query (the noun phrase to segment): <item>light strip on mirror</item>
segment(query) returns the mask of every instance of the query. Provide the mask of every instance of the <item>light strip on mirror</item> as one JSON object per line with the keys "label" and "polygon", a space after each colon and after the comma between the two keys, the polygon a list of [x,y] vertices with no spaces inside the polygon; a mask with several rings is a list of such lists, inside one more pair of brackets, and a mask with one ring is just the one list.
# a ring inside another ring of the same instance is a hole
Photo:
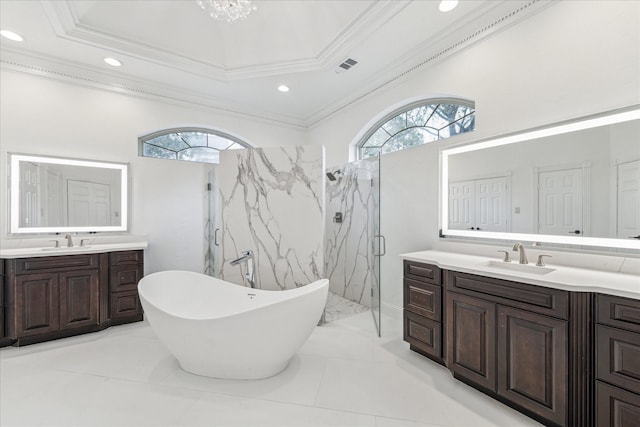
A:
{"label": "light strip on mirror", "polygon": [[501,146],[534,139],[557,135],[640,119],[640,108],[635,106],[630,109],[614,113],[549,127],[487,140],[447,149],[441,151],[441,187],[440,191],[441,215],[440,221],[441,227],[441,235],[465,237],[527,241],[600,247],[614,247],[626,249],[640,249],[640,240],[630,239],[598,238],[582,236],[564,236],[498,232],[476,231],[471,236],[467,230],[453,230],[448,228],[449,206],[449,155],[470,152],[483,149]]}
{"label": "light strip on mirror", "polygon": [[[105,232],[116,231],[124,231],[128,229],[128,164],[112,163],[51,157],[16,154],[10,153],[10,178],[11,188],[15,182],[18,189],[20,182],[19,162],[23,161],[86,167],[97,167],[105,169],[110,169],[119,170],[122,178],[120,203],[121,209],[121,224],[117,226],[101,226],[100,230]],[[10,215],[10,233],[14,234],[25,233],[79,232],[91,232],[95,231],[95,227],[39,227],[25,231],[19,227],[19,215],[14,213]],[[11,209],[20,205],[20,199],[19,192],[15,191],[10,191],[10,203]]]}

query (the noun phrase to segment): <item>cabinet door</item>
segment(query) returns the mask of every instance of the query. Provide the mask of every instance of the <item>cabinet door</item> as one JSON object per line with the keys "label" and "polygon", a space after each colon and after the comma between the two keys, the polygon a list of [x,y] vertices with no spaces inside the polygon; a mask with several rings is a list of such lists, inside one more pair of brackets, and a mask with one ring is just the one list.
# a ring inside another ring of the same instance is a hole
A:
{"label": "cabinet door", "polygon": [[16,338],[25,337],[53,332],[59,330],[59,306],[58,275],[54,273],[52,274],[44,273],[20,276],[15,277],[15,291],[17,308],[15,315],[15,326]]}
{"label": "cabinet door", "polygon": [[498,393],[512,402],[551,421],[565,426],[567,413],[568,357],[567,322],[542,315],[509,307],[498,306],[499,312],[498,345]]}
{"label": "cabinet door", "polygon": [[60,329],[69,329],[98,324],[99,290],[99,274],[97,270],[91,270],[87,271],[75,271],[59,274],[60,298]]}
{"label": "cabinet door", "polygon": [[458,377],[463,378],[492,391],[496,391],[496,361],[495,357],[496,335],[496,305],[491,302],[464,295],[448,292],[446,298],[447,347],[446,358],[448,368]]}

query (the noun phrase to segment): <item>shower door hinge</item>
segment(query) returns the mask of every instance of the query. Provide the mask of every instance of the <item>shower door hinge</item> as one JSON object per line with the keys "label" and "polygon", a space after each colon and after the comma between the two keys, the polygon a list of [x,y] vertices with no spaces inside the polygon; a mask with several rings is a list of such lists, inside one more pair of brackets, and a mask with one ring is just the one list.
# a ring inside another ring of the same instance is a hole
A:
{"label": "shower door hinge", "polygon": [[211,183],[207,183],[207,191],[211,191],[212,189],[212,185]]}

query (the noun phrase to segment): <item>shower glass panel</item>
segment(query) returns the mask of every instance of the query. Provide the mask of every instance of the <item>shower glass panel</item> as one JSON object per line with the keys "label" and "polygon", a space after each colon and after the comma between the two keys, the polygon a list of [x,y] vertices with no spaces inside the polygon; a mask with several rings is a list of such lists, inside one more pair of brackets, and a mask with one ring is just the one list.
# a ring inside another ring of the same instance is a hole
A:
{"label": "shower glass panel", "polygon": [[206,175],[205,190],[205,228],[204,269],[203,273],[214,277],[218,277],[220,270],[221,251],[220,244],[220,231],[219,198],[218,169],[218,165],[213,165],[208,168]]}
{"label": "shower glass panel", "polygon": [[326,172],[327,179],[326,186],[325,260],[324,273],[330,281],[330,292],[347,301],[355,302],[357,307],[353,306],[349,309],[337,309],[337,315],[333,307],[328,308],[330,320],[355,310],[354,314],[362,311],[361,308],[371,309],[378,334],[380,333],[380,258],[384,253],[384,240],[380,235],[380,159],[376,156],[367,159],[330,168]]}
{"label": "shower glass panel", "polygon": [[380,227],[380,155],[363,161],[368,163],[368,168],[370,172],[371,180],[372,207],[370,209],[372,228],[371,232],[372,250],[371,295],[371,310],[374,322],[378,335],[381,336],[381,303],[380,280],[380,257],[385,255],[386,245],[384,238],[381,234]]}

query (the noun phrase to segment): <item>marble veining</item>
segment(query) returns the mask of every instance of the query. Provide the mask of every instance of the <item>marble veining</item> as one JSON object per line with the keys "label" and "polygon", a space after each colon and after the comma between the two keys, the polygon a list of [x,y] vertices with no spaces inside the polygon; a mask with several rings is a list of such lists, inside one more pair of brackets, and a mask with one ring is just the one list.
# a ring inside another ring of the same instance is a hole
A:
{"label": "marble veining", "polygon": [[308,284],[322,277],[323,257],[323,146],[292,146],[222,152],[219,168],[219,200],[221,216],[221,263],[218,277],[234,283],[244,283],[245,265],[231,267],[228,262],[250,248],[254,253],[255,269],[255,283],[257,288],[276,290],[290,289]]}
{"label": "marble veining", "polygon": [[[379,194],[377,183],[379,178],[377,161],[367,160],[343,165],[339,169],[344,173],[334,181],[327,181],[327,206],[325,242],[325,276],[330,279],[330,291],[351,301],[371,307],[371,287],[378,273],[374,263],[378,260],[372,255],[376,229],[376,217],[379,207]],[[342,223],[336,222],[334,217],[337,212],[342,213]]]}
{"label": "marble veining", "polygon": [[331,292],[329,292],[326,306],[324,314],[324,321],[327,323],[350,317],[369,310],[369,308],[355,302],[342,297]]}

